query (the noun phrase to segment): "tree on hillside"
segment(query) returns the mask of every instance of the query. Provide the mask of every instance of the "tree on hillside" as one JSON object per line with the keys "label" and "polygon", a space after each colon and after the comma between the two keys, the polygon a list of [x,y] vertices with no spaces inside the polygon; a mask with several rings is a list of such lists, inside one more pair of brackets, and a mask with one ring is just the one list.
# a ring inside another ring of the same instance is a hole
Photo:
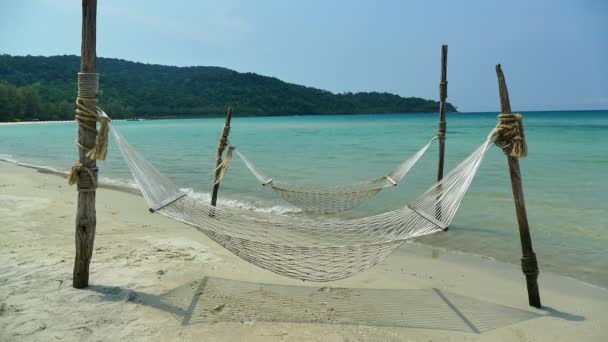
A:
{"label": "tree on hillside", "polygon": [[[98,67],[101,72],[101,87],[103,94],[99,100],[100,105],[114,118],[145,117],[222,116],[228,104],[234,106],[236,115],[261,116],[304,114],[357,114],[427,112],[436,112],[439,106],[437,101],[411,97],[405,98],[394,94],[373,92],[336,94],[323,90],[284,82],[276,78],[263,76],[252,73],[242,73],[219,67],[177,67],[137,63],[116,59],[98,58]],[[74,97],[77,87],[75,76],[79,68],[79,58],[75,56],[60,56],[48,57],[0,55],[0,121],[37,119],[46,120],[69,119],[74,115]],[[454,107],[448,103],[448,111],[455,111]]]}

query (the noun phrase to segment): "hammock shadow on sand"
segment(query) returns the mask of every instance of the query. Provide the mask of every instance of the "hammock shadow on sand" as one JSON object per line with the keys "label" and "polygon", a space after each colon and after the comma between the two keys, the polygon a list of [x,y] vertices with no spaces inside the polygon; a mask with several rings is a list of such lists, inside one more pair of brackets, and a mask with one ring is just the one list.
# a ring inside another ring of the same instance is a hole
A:
{"label": "hammock shadow on sand", "polygon": [[160,295],[153,295],[123,289],[92,285],[91,289],[104,295],[104,300],[127,301],[156,308],[171,313],[183,326],[201,323],[232,322],[280,322],[382,326],[459,331],[479,334],[495,329],[540,317],[551,316],[573,321],[582,321],[585,317],[568,314],[549,308],[545,314],[518,309],[436,289],[369,289],[298,286],[254,283],[213,277],[206,278],[183,285]]}

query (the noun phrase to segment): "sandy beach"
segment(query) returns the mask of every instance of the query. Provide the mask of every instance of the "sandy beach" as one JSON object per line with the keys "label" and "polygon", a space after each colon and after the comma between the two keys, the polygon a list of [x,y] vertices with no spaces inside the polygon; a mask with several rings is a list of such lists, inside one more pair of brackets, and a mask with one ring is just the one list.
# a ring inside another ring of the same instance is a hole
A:
{"label": "sandy beach", "polygon": [[415,243],[406,243],[381,264],[354,277],[329,283],[311,283],[284,278],[253,266],[230,253],[190,227],[149,212],[140,195],[100,187],[97,196],[97,230],[89,289],[78,290],[71,288],[74,251],[74,221],[76,192],[62,177],[0,161],[0,341],[606,341],[608,337],[608,291],[573,279],[541,271],[539,281],[544,309],[538,310],[528,306],[523,276],[517,265],[500,263],[487,258],[452,252]]}

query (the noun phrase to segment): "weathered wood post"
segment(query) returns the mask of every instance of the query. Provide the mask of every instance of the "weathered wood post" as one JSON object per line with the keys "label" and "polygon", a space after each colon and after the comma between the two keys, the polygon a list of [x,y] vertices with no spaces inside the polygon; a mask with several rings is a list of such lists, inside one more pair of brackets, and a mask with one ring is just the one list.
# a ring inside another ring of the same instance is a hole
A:
{"label": "weathered wood post", "polygon": [[500,63],[496,67],[496,71],[498,79],[501,109],[499,129],[504,130],[499,133],[498,143],[507,156],[512,187],[523,255],[521,261],[522,270],[526,278],[529,305],[540,308],[541,304],[537,280],[539,272],[536,256],[533,250],[532,243],[525,205],[520,167],[518,161],[518,157],[523,157],[527,155],[527,149],[525,145],[521,116],[512,114],[506,81]]}
{"label": "weathered wood post", "polygon": [[[444,172],[445,149],[446,131],[446,117],[447,95],[447,59],[448,45],[442,45],[441,64],[440,95],[440,99],[439,118],[437,136],[439,144],[439,151],[438,166],[437,181],[442,180]],[[439,200],[436,210],[437,210],[436,215],[437,219],[441,221],[442,213],[442,204]],[[442,230],[446,231],[450,228],[447,227]]]}
{"label": "weathered wood post", "polygon": [[226,116],[225,126],[224,126],[216,153],[216,166],[214,183],[212,192],[211,203],[212,206],[216,206],[217,198],[220,185],[220,178],[221,170],[220,166],[222,163],[222,156],[225,149],[228,145],[228,136],[229,136],[232,113],[232,107],[229,107]]}
{"label": "weathered wood post", "polygon": [[[87,152],[92,149],[95,144],[97,135],[96,129],[90,129],[95,127],[95,121],[77,117],[78,125],[79,156],[78,185],[78,199],[75,230],[75,239],[76,253],[73,274],[73,288],[83,288],[88,286],[89,274],[89,266],[93,250],[96,227],[96,210],[95,205],[96,195],[97,173],[96,160],[87,157]],[[82,87],[81,83],[88,83],[97,82],[96,71],[96,18],[97,0],[82,0],[82,28],[81,65],[79,77],[79,88],[78,97],[85,100],[78,104],[95,113],[97,90],[91,91],[90,87]]]}
{"label": "weathered wood post", "polygon": [[443,178],[444,170],[445,149],[446,129],[447,84],[447,61],[448,45],[442,45],[441,64],[440,98],[440,109],[439,113],[440,115],[438,127],[437,137],[439,141],[439,152],[438,169],[437,180],[439,181]]}

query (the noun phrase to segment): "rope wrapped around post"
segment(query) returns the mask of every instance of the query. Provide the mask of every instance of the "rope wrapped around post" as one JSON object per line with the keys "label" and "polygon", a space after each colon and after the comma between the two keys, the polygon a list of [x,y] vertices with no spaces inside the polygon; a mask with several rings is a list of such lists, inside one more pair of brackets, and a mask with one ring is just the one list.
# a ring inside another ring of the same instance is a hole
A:
{"label": "rope wrapped around post", "polygon": [[439,121],[438,125],[437,138],[441,143],[444,143],[446,139],[446,121]]}
{"label": "rope wrapped around post", "polygon": [[506,155],[519,159],[528,156],[528,151],[525,139],[523,120],[523,116],[520,114],[501,114],[498,116],[499,122],[497,126],[498,134],[495,144],[503,150]]}
{"label": "rope wrapped around post", "polygon": [[[93,191],[97,188],[98,170],[97,168],[92,169],[86,167],[77,160],[72,167],[70,173],[68,177],[68,181],[69,185],[78,184],[78,191],[83,192],[88,192]],[[82,171],[85,171],[85,177],[81,176]]]}
{"label": "rope wrapped around post", "polygon": [[448,82],[446,81],[441,81],[440,84],[440,99],[443,100],[447,99],[447,88]]}
{"label": "rope wrapped around post", "polygon": [[[445,143],[447,126],[445,119],[445,113],[443,113],[438,124],[438,128],[437,137],[440,143]],[[446,102],[447,96],[447,88],[448,82],[442,80],[440,83],[440,101],[444,107]],[[442,67],[446,67],[444,64]],[[442,109],[445,110],[445,108]]]}
{"label": "rope wrapped around post", "polygon": [[532,253],[532,254],[528,256],[524,256],[521,258],[521,262],[522,272],[527,276],[531,276],[538,277],[539,273],[539,269],[537,259],[535,253]]}
{"label": "rope wrapped around post", "polygon": [[[75,118],[79,125],[85,129],[96,133],[96,138],[95,145],[90,149],[84,146],[80,141],[76,140],[76,145],[81,149],[86,151],[86,156],[92,160],[105,160],[107,156],[109,127],[111,121],[107,114],[96,105],[99,92],[98,87],[99,73],[84,73],[82,72],[78,74],[78,96],[76,100],[76,114]],[[69,185],[78,184],[78,191],[93,191],[97,186],[97,168],[92,169],[85,166],[77,160],[71,169],[68,179]],[[97,121],[101,124],[98,132],[96,125]]]}
{"label": "rope wrapped around post", "polygon": [[[218,171],[216,179],[214,184],[220,184],[223,179],[227,173],[233,156],[233,152],[236,147],[234,145],[230,145],[227,140],[222,139],[220,142],[220,147],[217,149],[224,149],[228,146],[228,150],[226,156],[217,167],[215,171]],[[221,147],[222,143],[225,146]]]}
{"label": "rope wrapped around post", "polygon": [[[218,147],[216,151],[216,160],[215,179],[213,185],[211,196],[211,205],[216,206],[217,202],[217,198],[219,191],[220,183],[227,172],[231,161],[234,148],[234,146],[230,145],[228,138],[231,127],[230,127],[232,115],[232,108],[230,105],[226,114],[226,118],[224,128],[223,128]],[[222,159],[223,153],[227,146],[230,146],[225,159]]]}

